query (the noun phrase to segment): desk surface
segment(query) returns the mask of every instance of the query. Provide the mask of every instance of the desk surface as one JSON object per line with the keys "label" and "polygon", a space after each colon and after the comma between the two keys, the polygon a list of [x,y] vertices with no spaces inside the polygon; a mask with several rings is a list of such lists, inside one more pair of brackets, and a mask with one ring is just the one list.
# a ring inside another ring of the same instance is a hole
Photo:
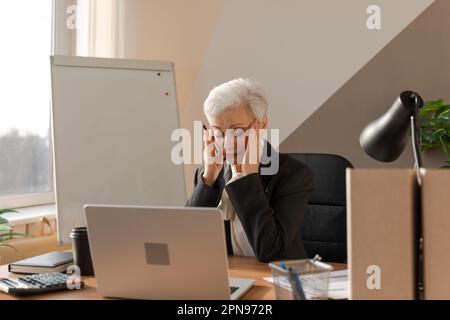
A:
{"label": "desk surface", "polygon": [[[266,300],[275,299],[275,295],[273,285],[262,278],[272,275],[270,269],[266,263],[257,262],[255,258],[230,256],[228,260],[229,262],[229,276],[234,277],[256,279],[255,285],[241,298],[244,300]],[[74,290],[55,292],[30,296],[26,297],[29,299],[62,300],[68,300],[72,299],[79,300],[96,300],[105,298],[98,294],[96,289],[97,285],[95,277],[82,277],[86,287],[82,290]],[[10,275],[6,265],[0,267],[0,278],[8,277]],[[18,298],[12,295],[0,293],[0,300],[13,300]],[[346,268],[345,264],[332,264],[335,270],[341,270]]]}

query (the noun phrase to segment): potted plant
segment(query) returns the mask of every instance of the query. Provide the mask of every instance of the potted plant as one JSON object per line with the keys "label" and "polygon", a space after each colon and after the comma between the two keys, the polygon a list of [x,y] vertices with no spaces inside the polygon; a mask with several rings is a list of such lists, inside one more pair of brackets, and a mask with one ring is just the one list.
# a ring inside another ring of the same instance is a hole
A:
{"label": "potted plant", "polygon": [[439,149],[444,154],[447,163],[445,167],[450,169],[450,105],[446,103],[441,98],[440,100],[430,101],[425,104],[419,113],[419,123],[421,131],[421,151],[423,152],[430,149]]}
{"label": "potted plant", "polygon": [[13,249],[15,249],[15,247],[7,243],[6,242],[6,241],[11,239],[16,236],[23,236],[28,237],[28,235],[26,234],[14,232],[11,230],[13,229],[9,224],[9,223],[2,215],[9,212],[17,212],[16,210],[12,209],[0,209],[0,248],[3,247],[9,247]]}

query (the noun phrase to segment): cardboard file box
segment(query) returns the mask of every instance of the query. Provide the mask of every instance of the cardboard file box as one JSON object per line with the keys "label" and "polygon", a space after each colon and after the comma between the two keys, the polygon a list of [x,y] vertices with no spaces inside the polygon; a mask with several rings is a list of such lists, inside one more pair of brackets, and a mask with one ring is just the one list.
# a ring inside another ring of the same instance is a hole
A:
{"label": "cardboard file box", "polygon": [[422,220],[424,243],[424,299],[450,299],[450,169],[433,170],[427,169],[422,171]]}
{"label": "cardboard file box", "polygon": [[350,288],[350,299],[417,299],[417,268],[418,246],[417,221],[418,187],[415,170],[407,169],[347,169],[347,223],[348,257]]}

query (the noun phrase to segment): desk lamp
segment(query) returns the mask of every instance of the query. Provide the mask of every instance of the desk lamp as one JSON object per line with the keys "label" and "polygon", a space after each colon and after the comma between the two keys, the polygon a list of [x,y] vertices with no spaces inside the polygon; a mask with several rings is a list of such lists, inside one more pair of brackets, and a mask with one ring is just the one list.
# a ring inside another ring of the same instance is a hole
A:
{"label": "desk lamp", "polygon": [[[411,128],[411,135],[417,175],[418,186],[421,186],[421,180],[420,169],[422,166],[422,162],[420,146],[420,127],[418,121],[419,110],[423,107],[424,103],[418,93],[410,91],[403,91],[397,98],[391,108],[380,117],[367,125],[362,132],[360,136],[360,144],[362,148],[368,155],[376,160],[383,162],[391,162],[397,159],[405,149],[408,140],[409,132],[409,128]],[[423,291],[423,237],[421,229],[421,221],[419,211],[420,205],[420,201],[417,197],[416,208],[417,234],[415,247],[417,251],[417,265],[418,295],[421,296]]]}
{"label": "desk lamp", "polygon": [[420,179],[419,170],[422,165],[422,161],[420,147],[420,129],[418,121],[418,116],[420,108],[424,105],[423,99],[416,92],[408,91],[404,91],[397,98],[389,110],[380,117],[367,125],[362,132],[359,139],[362,149],[371,157],[376,160],[383,162],[391,162],[397,159],[405,149],[407,143],[410,127],[415,161],[415,167],[418,172],[417,176],[420,184]]}

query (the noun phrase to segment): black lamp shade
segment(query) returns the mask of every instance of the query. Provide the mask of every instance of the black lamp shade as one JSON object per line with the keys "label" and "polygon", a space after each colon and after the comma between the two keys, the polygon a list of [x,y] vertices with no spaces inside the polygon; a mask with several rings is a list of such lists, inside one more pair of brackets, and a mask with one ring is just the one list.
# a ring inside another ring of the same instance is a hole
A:
{"label": "black lamp shade", "polygon": [[360,136],[360,144],[363,150],[371,157],[382,162],[391,162],[397,159],[405,149],[410,133],[411,116],[415,114],[416,104],[416,95],[419,109],[423,106],[423,100],[417,93],[410,91],[406,91],[401,93],[389,110],[379,118],[368,124],[362,132]]}

